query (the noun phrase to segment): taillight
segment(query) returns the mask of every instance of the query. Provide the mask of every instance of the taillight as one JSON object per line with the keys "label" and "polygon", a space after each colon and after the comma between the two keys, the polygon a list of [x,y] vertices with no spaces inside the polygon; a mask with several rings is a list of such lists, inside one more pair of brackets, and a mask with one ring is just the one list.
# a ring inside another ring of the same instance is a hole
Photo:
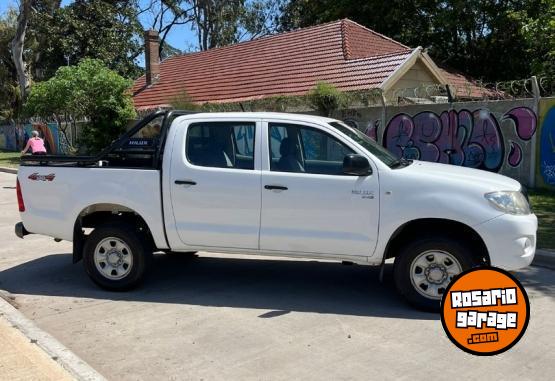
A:
{"label": "taillight", "polygon": [[17,197],[19,210],[20,212],[24,212],[25,211],[25,207],[20,185],[19,181],[17,178],[16,189]]}

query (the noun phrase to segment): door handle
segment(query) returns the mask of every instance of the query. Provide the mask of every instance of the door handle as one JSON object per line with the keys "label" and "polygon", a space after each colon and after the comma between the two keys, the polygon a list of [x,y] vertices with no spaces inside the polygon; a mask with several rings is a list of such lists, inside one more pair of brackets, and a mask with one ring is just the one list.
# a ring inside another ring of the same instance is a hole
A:
{"label": "door handle", "polygon": [[175,184],[180,185],[196,185],[197,183],[195,181],[187,180],[175,180]]}
{"label": "door handle", "polygon": [[264,188],[268,190],[288,190],[288,188],[284,186],[274,185],[265,185]]}

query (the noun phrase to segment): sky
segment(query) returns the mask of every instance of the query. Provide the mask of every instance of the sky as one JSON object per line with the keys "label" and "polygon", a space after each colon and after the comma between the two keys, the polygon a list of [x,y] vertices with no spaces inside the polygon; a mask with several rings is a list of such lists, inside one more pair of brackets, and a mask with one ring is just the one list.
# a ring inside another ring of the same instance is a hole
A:
{"label": "sky", "polygon": [[[190,25],[179,25],[173,27],[167,38],[167,42],[172,46],[183,51],[193,51],[197,50],[196,37],[195,33],[191,30]],[[18,0],[0,0],[0,14],[2,14],[10,7],[18,7]],[[143,14],[141,18],[141,22],[143,26],[150,27],[150,21],[152,20],[152,16],[148,14]],[[62,0],[62,6],[70,4],[73,0]],[[139,58],[139,65],[144,66],[144,57]],[[148,4],[150,0],[141,0],[141,3]]]}

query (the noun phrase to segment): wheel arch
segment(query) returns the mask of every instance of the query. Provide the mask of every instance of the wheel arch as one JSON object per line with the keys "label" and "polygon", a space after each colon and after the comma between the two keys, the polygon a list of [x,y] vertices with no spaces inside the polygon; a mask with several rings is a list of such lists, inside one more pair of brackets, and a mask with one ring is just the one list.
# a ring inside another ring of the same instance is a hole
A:
{"label": "wheel arch", "polygon": [[82,209],[77,216],[74,223],[73,236],[73,263],[77,263],[82,259],[83,253],[83,249],[87,236],[84,229],[93,229],[98,226],[110,223],[130,225],[139,232],[143,233],[147,242],[153,249],[156,247],[151,230],[146,221],[141,215],[131,208],[120,204],[110,203],[97,203],[88,206]]}
{"label": "wheel arch", "polygon": [[490,256],[486,244],[476,230],[464,223],[455,220],[438,218],[424,218],[409,221],[399,226],[391,236],[386,246],[384,254],[384,259],[395,258],[403,245],[409,242],[416,237],[440,235],[446,237],[461,239],[471,246],[474,259],[477,263],[490,265]]}

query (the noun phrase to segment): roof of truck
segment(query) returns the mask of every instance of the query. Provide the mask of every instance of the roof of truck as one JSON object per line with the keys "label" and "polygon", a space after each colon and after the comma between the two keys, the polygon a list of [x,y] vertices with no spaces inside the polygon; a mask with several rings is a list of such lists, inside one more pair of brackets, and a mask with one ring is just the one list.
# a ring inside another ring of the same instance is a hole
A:
{"label": "roof of truck", "polygon": [[292,113],[268,112],[209,112],[205,113],[193,113],[181,116],[175,119],[185,120],[194,119],[236,119],[245,118],[254,119],[252,118],[261,119],[276,119],[293,120],[311,122],[320,122],[327,123],[332,121],[336,121],[336,119],[315,115]]}

